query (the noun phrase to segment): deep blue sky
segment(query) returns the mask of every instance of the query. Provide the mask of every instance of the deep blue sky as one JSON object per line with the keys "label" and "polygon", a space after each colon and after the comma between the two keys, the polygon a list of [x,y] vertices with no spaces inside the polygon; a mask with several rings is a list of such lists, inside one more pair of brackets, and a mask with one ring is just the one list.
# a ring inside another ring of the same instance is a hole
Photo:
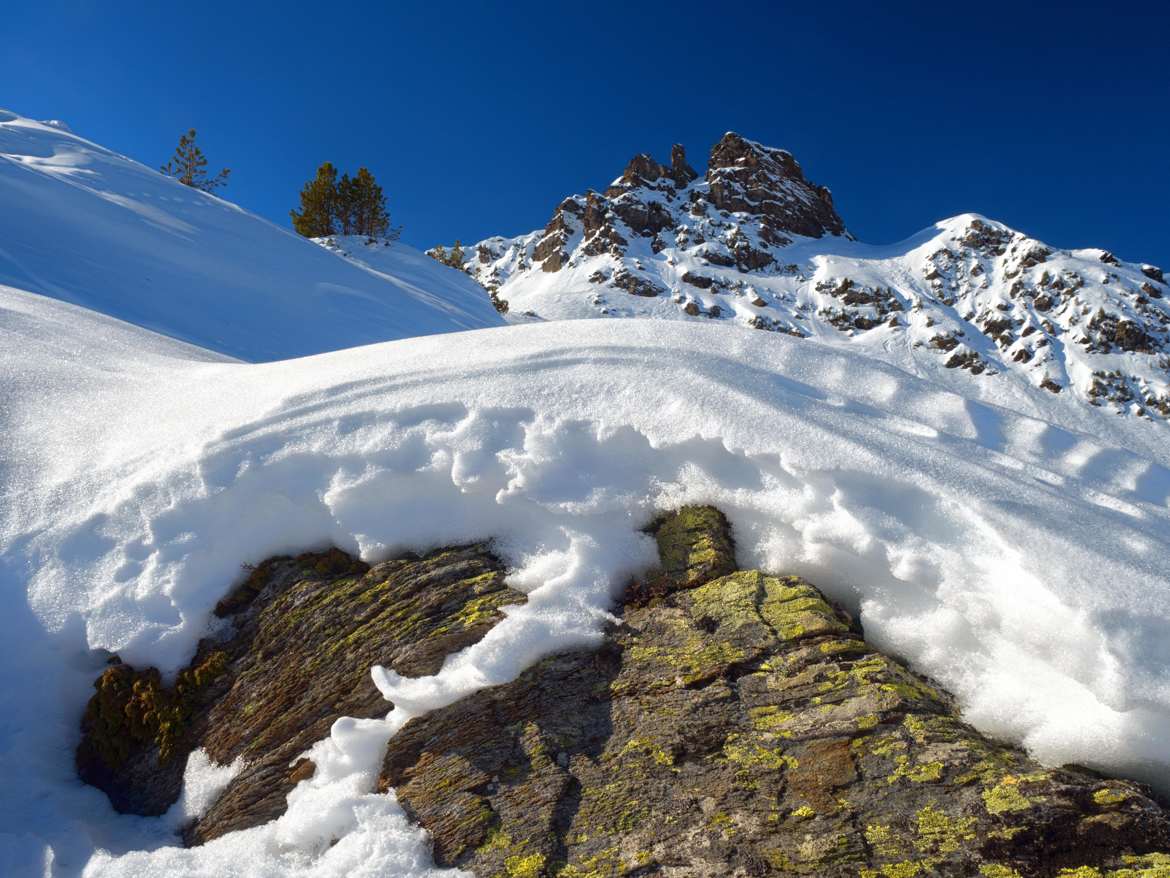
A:
{"label": "deep blue sky", "polygon": [[637,151],[666,158],[672,142],[682,142],[701,171],[711,144],[728,129],[793,151],[812,180],[830,186],[848,227],[864,241],[893,242],[945,216],[976,210],[1059,246],[1102,246],[1125,258],[1170,264],[1170,15],[1163,4],[1042,5],[1033,3],[815,4],[683,3],[322,4],[207,2],[186,9],[171,3],[41,0],[0,10],[0,105],[35,118],[60,117],[82,135],[157,167],[168,156],[180,132],[193,125],[212,163],[234,169],[227,197],[286,226],[300,186],[324,159],[351,170],[366,163],[383,184],[405,240],[418,246],[524,232],[543,225],[562,196],[607,184]]}

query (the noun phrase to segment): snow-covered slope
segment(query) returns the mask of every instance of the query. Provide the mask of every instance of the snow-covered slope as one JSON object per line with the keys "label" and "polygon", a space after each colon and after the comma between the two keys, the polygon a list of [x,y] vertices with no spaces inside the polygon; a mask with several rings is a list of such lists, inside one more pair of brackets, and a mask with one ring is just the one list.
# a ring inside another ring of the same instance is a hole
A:
{"label": "snow-covered slope", "polygon": [[[953,392],[855,352],[714,322],[582,321],[519,326],[399,341],[292,361],[252,365],[230,362],[71,305],[0,287],[0,430],[6,441],[0,468],[0,743],[0,874],[176,875],[425,875],[430,868],[424,840],[389,797],[370,793],[383,742],[406,718],[513,675],[543,653],[594,639],[612,599],[655,552],[642,528],[660,508],[711,501],[729,513],[742,563],[804,574],[860,613],[870,641],[901,653],[959,694],[972,723],[1022,742],[1050,763],[1076,760],[1149,779],[1170,791],[1170,655],[1170,459],[1162,424],[1103,416],[1040,391],[1031,417]],[[107,653],[173,670],[190,656],[216,602],[242,576],[240,566],[277,552],[336,544],[372,560],[397,551],[492,536],[514,572],[510,581],[531,596],[480,643],[449,659],[437,676],[408,681],[379,670],[374,679],[396,707],[388,720],[341,720],[311,755],[318,772],[294,791],[286,817],[188,851],[174,847],[173,828],[223,776],[194,760],[186,798],[169,817],[155,820],[115,816],[103,794],[76,781],[72,761],[80,712]]]}
{"label": "snow-covered slope", "polygon": [[384,253],[376,271],[326,251],[219,198],[193,190],[142,165],[70,133],[64,125],[33,122],[0,109],[0,283],[73,302],[171,336],[242,359],[257,361],[293,357],[383,340],[496,325],[501,321],[480,287],[398,243]]}
{"label": "snow-covered slope", "polygon": [[847,234],[826,190],[807,181],[792,155],[728,133],[713,149],[706,177],[697,177],[678,146],[668,167],[640,154],[604,192],[566,198],[545,229],[512,239],[490,238],[465,250],[465,269],[509,306],[512,318],[652,317],[732,322],[848,346],[971,393],[977,384],[1033,386],[1111,410],[1162,418],[1170,416],[1170,292],[1156,266],[1123,263],[1101,250],[1061,251],[976,214],[946,220],[897,245],[862,245]]}

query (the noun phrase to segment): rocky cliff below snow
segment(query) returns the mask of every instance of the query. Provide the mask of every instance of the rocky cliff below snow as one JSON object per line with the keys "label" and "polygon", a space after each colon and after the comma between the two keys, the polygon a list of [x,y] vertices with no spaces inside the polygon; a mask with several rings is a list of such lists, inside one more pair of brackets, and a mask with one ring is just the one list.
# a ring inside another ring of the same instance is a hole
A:
{"label": "rocky cliff below snow", "polygon": [[545,228],[516,238],[493,237],[464,249],[463,267],[519,320],[597,317],[640,317],[732,321],[760,329],[857,347],[918,374],[952,382],[1008,380],[1124,413],[1161,418],[1170,416],[1170,306],[1164,273],[1155,266],[1123,262],[1104,250],[1060,250],[988,219],[970,214],[948,219],[899,244],[872,247],[850,237],[827,189],[808,180],[792,154],[728,133],[711,150],[705,175],[698,175],[677,145],[667,166],[644,154],[636,156],[608,188],[563,199]]}
{"label": "rocky cliff below snow", "polygon": [[[410,719],[388,743],[378,780],[431,835],[435,861],[483,876],[855,876],[897,878],[932,875],[1154,878],[1170,871],[1170,815],[1143,786],[1073,766],[1043,767],[1019,750],[988,739],[963,722],[949,694],[867,643],[852,618],[801,578],[738,569],[727,522],[713,507],[688,507],[654,524],[662,565],[632,584],[599,648],[563,652],[538,662],[514,680]],[[216,609],[230,630],[203,643],[191,665],[166,686],[156,671],[113,664],[96,682],[77,756],[81,777],[105,790],[119,810],[159,814],[177,798],[185,758],[199,747],[214,761],[242,765],[211,807],[185,829],[185,841],[195,845],[282,815],[288,793],[316,770],[304,751],[341,716],[371,716],[387,709],[370,680],[369,665],[380,661],[409,676],[434,672],[446,655],[479,639],[502,617],[500,608],[525,598],[503,584],[503,569],[486,544],[405,556],[370,568],[339,551],[270,560],[259,566]]]}

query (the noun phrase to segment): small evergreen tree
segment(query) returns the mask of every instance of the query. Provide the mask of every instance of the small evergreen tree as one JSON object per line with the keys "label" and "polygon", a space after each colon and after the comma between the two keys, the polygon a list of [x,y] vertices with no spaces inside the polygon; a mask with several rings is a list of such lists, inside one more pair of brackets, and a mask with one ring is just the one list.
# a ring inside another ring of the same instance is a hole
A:
{"label": "small evergreen tree", "polygon": [[397,238],[401,229],[390,229],[390,219],[383,190],[366,167],[362,167],[354,177],[344,174],[338,180],[336,168],[327,162],[320,167],[316,178],[305,186],[301,193],[301,212],[290,211],[295,230],[308,237],[320,237],[337,233],[344,235],[364,235],[371,240],[381,238],[388,242]]}
{"label": "small evergreen tree", "polygon": [[319,167],[315,178],[304,185],[300,194],[301,211],[291,210],[290,215],[294,228],[298,233],[306,237],[323,237],[335,234],[336,230],[335,222],[339,208],[339,197],[336,168],[329,162],[325,162]]}
{"label": "small evergreen tree", "polygon": [[205,169],[208,163],[201,149],[195,142],[196,130],[192,128],[185,134],[181,136],[174,155],[166,164],[160,167],[160,171],[168,176],[174,177],[187,186],[206,192],[211,192],[220,187],[226,185],[231,170],[226,168],[213,177],[209,177]]}
{"label": "small evergreen tree", "polygon": [[357,211],[357,191],[353,181],[347,173],[343,173],[342,178],[337,185],[337,207],[333,216],[337,221],[337,227],[342,235],[352,235],[356,225]]}
{"label": "small evergreen tree", "polygon": [[362,234],[372,239],[386,235],[389,229],[390,220],[383,191],[367,168],[361,167],[352,181],[352,202],[354,229],[356,234]]}
{"label": "small evergreen tree", "polygon": [[461,242],[458,238],[449,252],[443,245],[438,245],[426,252],[434,259],[446,265],[460,270],[464,270],[464,266],[465,252],[461,246]]}

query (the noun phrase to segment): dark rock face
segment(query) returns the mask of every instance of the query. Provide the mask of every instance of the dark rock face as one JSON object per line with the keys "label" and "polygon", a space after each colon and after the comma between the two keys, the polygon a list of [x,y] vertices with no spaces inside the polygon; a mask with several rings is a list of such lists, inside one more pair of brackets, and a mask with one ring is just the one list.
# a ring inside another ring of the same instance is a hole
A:
{"label": "dark rock face", "polygon": [[674,188],[684,188],[698,177],[697,172],[688,164],[684,147],[676,143],[671,149],[671,163],[669,167],[663,165],[648,154],[642,153],[631,159],[618,181],[605,191],[606,197],[614,198],[630,190],[645,187],[673,193]]}
{"label": "dark rock face", "polygon": [[369,668],[380,663],[410,676],[437,672],[445,656],[479,639],[501,617],[498,607],[524,598],[503,585],[504,569],[483,544],[436,551],[424,557],[410,556],[369,567],[340,551],[268,560],[217,607],[217,614],[234,620],[234,632],[222,642],[203,642],[193,663],[169,690],[160,685],[157,670],[135,671],[124,665],[113,666],[94,684],[97,691],[86,711],[77,761],[81,778],[105,790],[119,811],[159,815],[178,798],[187,754],[201,746],[216,763],[228,764],[242,755],[247,764],[205,816],[185,832],[187,842],[195,845],[233,830],[262,824],[284,813],[287,794],[299,779],[312,775],[312,763],[293,761],[343,716],[370,717],[386,714],[389,707],[371,681]]}
{"label": "dark rock face", "polygon": [[664,569],[630,588],[622,620],[600,649],[548,657],[508,685],[489,689],[408,723],[390,743],[380,780],[433,835],[436,861],[487,876],[683,875],[688,876],[800,875],[902,878],[917,876],[1154,876],[1170,867],[1170,818],[1142,787],[1075,768],[1045,769],[1016,749],[992,743],[959,720],[950,698],[929,682],[868,647],[849,618],[801,579],[737,570],[723,516],[710,509],[687,509],[657,525]]}
{"label": "dark rock face", "polygon": [[690,272],[685,272],[681,278],[682,282],[687,283],[698,288],[705,289],[710,289],[714,283],[714,279],[708,276],[695,274]]}
{"label": "dark rock face", "polygon": [[[579,252],[585,257],[610,254],[619,259],[626,255],[630,235],[652,239],[655,254],[667,246],[660,235],[680,230],[686,211],[704,217],[709,207],[717,212],[744,213],[759,221],[759,240],[768,246],[781,246],[791,242],[791,235],[819,236],[845,234],[844,224],[834,210],[828,189],[808,183],[795,159],[787,152],[762,146],[729,132],[712,150],[710,166],[704,181],[688,163],[682,145],[673,146],[669,167],[643,153],[632,158],[619,178],[601,194],[594,192],[565,199],[558,207],[539,240],[534,243],[531,258],[546,272],[557,272],[570,263],[570,244],[575,233],[581,233]],[[711,252],[708,262],[754,272],[773,265],[774,255],[744,239],[735,242],[732,256]],[[718,225],[734,230],[735,223],[719,221]],[[647,295],[644,291],[629,290],[636,295]]]}
{"label": "dark rock face", "polygon": [[614,286],[636,296],[650,298],[666,294],[667,290],[659,286],[652,280],[644,276],[637,275],[631,272],[621,269],[614,273],[611,281]]}
{"label": "dark rock face", "polygon": [[665,229],[671,228],[674,224],[674,220],[668,209],[659,201],[643,202],[634,198],[616,199],[613,204],[613,210],[629,228],[644,237],[653,237]]}
{"label": "dark rock face", "polygon": [[721,210],[759,215],[767,218],[773,235],[779,237],[785,232],[811,237],[821,237],[826,234],[840,235],[845,232],[844,224],[834,209],[831,196],[826,188],[809,183],[791,153],[752,142],[730,131],[712,149],[706,176],[711,204]]}
{"label": "dark rock face", "polygon": [[687,161],[684,147],[679,144],[673,144],[671,152],[671,168],[670,175],[678,186],[684,187],[698,177],[697,172],[691,167]]}
{"label": "dark rock face", "polygon": [[564,216],[565,208],[561,207],[546,227],[544,236],[535,246],[532,257],[533,261],[540,262],[544,271],[549,272],[559,271],[564,265],[568,257],[564,249],[569,239],[570,230]]}
{"label": "dark rock face", "polygon": [[663,178],[671,178],[671,169],[664,166],[648,154],[642,153],[633,157],[627,165],[619,181],[606,192],[607,196],[620,194],[630,188],[650,185]]}

